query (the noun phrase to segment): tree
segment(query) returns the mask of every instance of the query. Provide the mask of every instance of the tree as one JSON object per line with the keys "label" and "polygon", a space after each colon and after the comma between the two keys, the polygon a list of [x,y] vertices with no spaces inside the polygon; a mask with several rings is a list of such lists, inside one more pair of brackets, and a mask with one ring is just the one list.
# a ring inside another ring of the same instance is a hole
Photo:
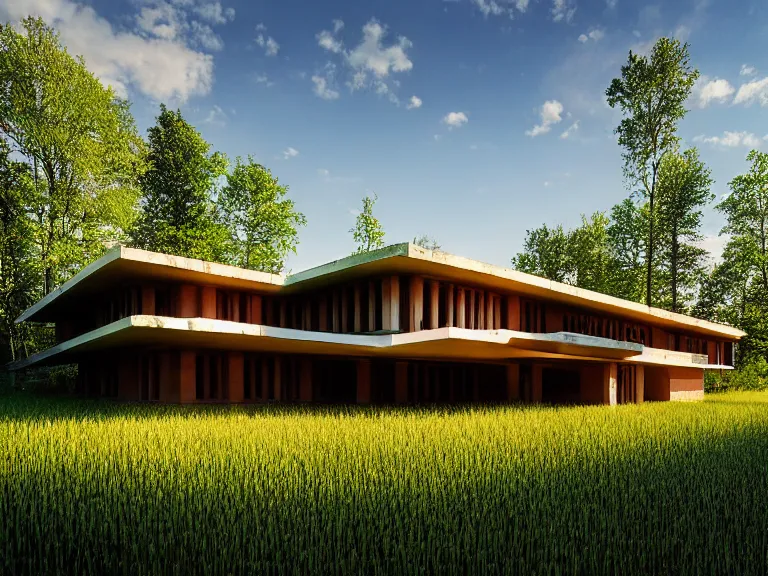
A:
{"label": "tree", "polygon": [[9,351],[10,360],[16,360],[29,354],[28,343],[25,337],[29,327],[16,324],[15,320],[21,312],[34,303],[40,296],[41,285],[38,262],[34,248],[33,235],[33,222],[26,213],[34,194],[34,187],[31,169],[27,163],[10,160],[10,148],[6,142],[0,140],[0,337],[5,349],[0,352],[0,363],[4,363],[3,358],[5,350]]}
{"label": "tree", "polygon": [[136,178],[141,169],[142,141],[137,132],[126,101],[117,98],[111,88],[105,88],[95,76],[89,72],[81,58],[73,58],[60,43],[58,35],[40,19],[30,17],[22,21],[20,31],[10,24],[0,25],[0,132],[11,145],[13,152],[32,166],[36,192],[28,207],[35,221],[29,232],[34,242],[43,273],[43,294],[47,293],[90,261],[101,255],[108,244],[122,238],[133,217],[137,197]]}
{"label": "tree", "polygon": [[571,262],[570,266],[574,273],[573,283],[579,287],[604,293],[610,293],[610,281],[613,275],[613,262],[610,249],[608,232],[610,220],[603,212],[596,212],[589,219],[582,215],[582,225],[569,233],[569,241],[568,256]]}
{"label": "tree", "polygon": [[350,231],[354,240],[357,244],[356,254],[368,252],[380,248],[384,246],[384,231],[378,219],[373,216],[373,207],[378,198],[376,194],[372,196],[365,196],[362,200],[363,210],[357,215],[355,226]]}
{"label": "tree", "polygon": [[657,184],[659,236],[661,247],[659,264],[664,273],[664,298],[662,306],[676,312],[684,312],[692,301],[700,278],[704,271],[707,252],[695,244],[702,239],[701,230],[702,208],[715,199],[710,189],[713,182],[710,171],[699,158],[698,151],[694,147],[682,153],[667,153],[660,164]]}
{"label": "tree", "polygon": [[289,252],[295,253],[298,242],[298,227],[306,225],[306,219],[304,215],[296,211],[294,201],[286,198],[288,187],[279,185],[278,181],[269,170],[257,163],[249,156],[245,163],[238,156],[233,171],[227,177],[227,183],[220,192],[218,202],[231,236],[229,261],[233,264],[245,268],[274,273],[283,272],[285,259]]}
{"label": "tree", "polygon": [[726,224],[721,233],[731,235],[723,254],[723,263],[717,268],[719,277],[709,281],[717,290],[715,297],[728,305],[726,311],[714,309],[722,316],[726,315],[729,322],[743,329],[748,334],[739,347],[741,358],[752,359],[758,355],[768,359],[768,154],[753,149],[746,158],[751,164],[749,172],[735,177],[729,184],[731,192],[716,208],[726,216]]}
{"label": "tree", "polygon": [[441,250],[441,245],[437,241],[437,240],[427,235],[421,235],[414,238],[412,243],[425,249],[430,250]]}
{"label": "tree", "polygon": [[227,158],[218,152],[210,153],[210,146],[195,128],[185,121],[180,111],[173,112],[162,105],[155,125],[149,129],[148,169],[139,179],[142,194],[141,213],[132,232],[135,247],[187,257],[220,262],[225,262],[229,235],[227,229],[219,220],[219,216],[212,198],[217,179],[226,174]]}
{"label": "tree", "polygon": [[686,113],[685,103],[699,74],[689,63],[688,43],[682,44],[676,39],[662,38],[656,42],[649,57],[630,52],[627,64],[621,68],[621,78],[614,78],[606,92],[609,106],[621,108],[624,117],[615,132],[619,137],[619,143],[624,149],[624,173],[629,185],[633,187],[640,184],[642,193],[649,201],[649,225],[646,252],[646,302],[649,307],[653,304],[652,289],[655,238],[654,231],[656,192],[659,170],[663,157],[678,147],[677,126]]}
{"label": "tree", "polygon": [[645,281],[646,271],[643,265],[649,220],[647,205],[639,206],[628,198],[612,208],[607,233],[612,263],[612,273],[609,283],[608,293],[617,297],[636,302],[643,302],[645,294]]}
{"label": "tree", "polygon": [[569,239],[561,224],[554,228],[550,228],[545,224],[539,228],[526,231],[526,237],[524,243],[523,251],[512,258],[511,265],[516,269],[523,272],[543,277],[560,282],[567,282],[571,276],[573,272],[569,255]]}

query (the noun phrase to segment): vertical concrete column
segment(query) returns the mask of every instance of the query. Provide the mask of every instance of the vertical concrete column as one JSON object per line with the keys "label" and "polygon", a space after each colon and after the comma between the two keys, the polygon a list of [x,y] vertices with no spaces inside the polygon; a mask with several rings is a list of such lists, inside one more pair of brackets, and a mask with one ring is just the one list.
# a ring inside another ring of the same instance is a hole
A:
{"label": "vertical concrete column", "polygon": [[494,294],[488,293],[486,297],[486,330],[493,330],[495,322],[494,307]]}
{"label": "vertical concrete column", "polygon": [[371,364],[370,360],[365,359],[357,360],[357,404],[368,404],[371,400]]}
{"label": "vertical concrete column", "polygon": [[283,358],[280,356],[276,356],[274,359],[274,378],[273,382],[274,390],[274,399],[278,402],[282,400],[282,368]]}
{"label": "vertical concrete column", "polygon": [[618,369],[616,363],[607,363],[603,365],[603,403],[612,406],[617,404],[617,375]]}
{"label": "vertical concrete column", "polygon": [[376,331],[376,286],[373,280],[368,282],[368,316],[367,331],[372,332]]}
{"label": "vertical concrete column", "polygon": [[395,362],[395,402],[398,404],[405,404],[408,400],[408,362]]}
{"label": "vertical concrete column", "polygon": [[214,319],[217,317],[216,312],[217,297],[216,296],[216,288],[209,286],[203,286],[201,290],[201,317],[206,318]]}
{"label": "vertical concrete column", "polygon": [[477,329],[482,330],[486,330],[485,317],[485,293],[481,290],[478,294],[478,301],[477,324]]}
{"label": "vertical concrete column", "polygon": [[328,314],[327,297],[323,294],[319,303],[319,331],[324,332],[328,332]]}
{"label": "vertical concrete column", "polygon": [[299,367],[300,401],[305,402],[311,402],[313,398],[312,389],[312,366],[311,359],[307,358],[301,358],[299,362]]}
{"label": "vertical concrete column", "polygon": [[141,293],[141,307],[143,315],[155,315],[156,306],[155,305],[155,290],[154,286],[143,286]]}
{"label": "vertical concrete column", "polygon": [[509,363],[506,368],[507,399],[509,402],[519,400],[519,380],[520,368],[519,364]]}
{"label": "vertical concrete column", "polygon": [[469,289],[468,308],[469,306],[469,318],[467,328],[472,329],[477,329],[476,318],[476,291],[473,289]]}
{"label": "vertical concrete column", "polygon": [[198,287],[191,285],[182,285],[178,287],[177,294],[177,313],[179,318],[192,318],[198,316]]}
{"label": "vertical concrete column", "polygon": [[532,367],[532,378],[531,399],[533,403],[541,403],[543,395],[543,367],[535,363]]}
{"label": "vertical concrete column", "polygon": [[229,321],[240,322],[240,294],[236,292],[233,292],[228,294],[229,306]]}
{"label": "vertical concrete column", "polygon": [[457,287],[457,297],[456,324],[458,328],[466,328],[466,317],[465,290],[461,287]]}
{"label": "vertical concrete column", "polygon": [[260,295],[251,295],[250,298],[251,305],[250,316],[250,323],[260,325],[262,322],[262,299]]}
{"label": "vertical concrete column", "polygon": [[303,313],[302,328],[307,331],[312,331],[312,300],[307,296],[303,303]]}
{"label": "vertical concrete column", "polygon": [[398,276],[390,276],[390,323],[392,331],[399,331],[401,328],[400,315],[400,285]]}
{"label": "vertical concrete column", "polygon": [[193,351],[184,350],[179,353],[179,402],[183,404],[188,403],[192,403],[196,401],[196,355]]}
{"label": "vertical concrete column", "polygon": [[228,387],[228,401],[234,403],[242,403],[244,400],[244,356],[242,352],[230,352],[227,354],[228,368],[228,381],[226,384]]}
{"label": "vertical concrete column", "polygon": [[436,280],[430,280],[430,318],[429,329],[437,329],[439,326],[439,282]]}
{"label": "vertical concrete column", "polygon": [[280,300],[279,311],[279,326],[282,328],[286,328],[288,324],[287,311],[287,303],[284,298]]}
{"label": "vertical concrete column", "polygon": [[362,332],[362,301],[361,288],[360,283],[355,283],[354,288],[354,318],[353,320],[354,324],[353,328],[355,333],[359,333]]}
{"label": "vertical concrete column", "polygon": [[423,330],[423,317],[424,307],[423,296],[424,282],[423,277],[414,275],[410,279],[410,328],[412,332]]}
{"label": "vertical concrete column", "polygon": [[644,403],[644,393],[645,369],[643,365],[638,365],[635,367],[636,373],[636,397],[635,402],[639,404]]}
{"label": "vertical concrete column", "polygon": [[348,295],[348,291],[346,287],[342,287],[341,290],[341,332],[346,334],[349,329],[349,316]]}
{"label": "vertical concrete column", "polygon": [[506,328],[510,330],[518,331],[521,329],[520,318],[520,298],[516,295],[511,295],[507,297],[507,323]]}
{"label": "vertical concrete column", "polygon": [[453,284],[447,284],[445,290],[446,323],[446,326],[450,327],[454,326],[454,289]]}
{"label": "vertical concrete column", "polygon": [[383,330],[390,331],[400,331],[400,289],[398,276],[391,276],[382,280],[382,320]]}
{"label": "vertical concrete column", "polygon": [[340,312],[340,297],[339,288],[334,288],[332,295],[332,331],[335,333],[341,333]]}

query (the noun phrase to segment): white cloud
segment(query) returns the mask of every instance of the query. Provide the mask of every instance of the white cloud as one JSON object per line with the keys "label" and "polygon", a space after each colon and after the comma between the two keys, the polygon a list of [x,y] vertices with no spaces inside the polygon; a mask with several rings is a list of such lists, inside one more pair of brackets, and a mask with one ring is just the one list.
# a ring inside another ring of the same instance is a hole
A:
{"label": "white cloud", "polygon": [[272,82],[266,74],[256,74],[253,78],[257,84],[264,84],[267,88],[274,86],[274,82]]}
{"label": "white cloud", "polygon": [[741,85],[738,90],[733,102],[735,104],[741,104],[750,105],[757,101],[763,106],[768,106],[768,77],[759,80],[755,80]]}
{"label": "white cloud", "polygon": [[90,6],[67,0],[26,0],[6,2],[0,8],[0,20],[17,21],[31,13],[38,15],[60,32],[62,42],[67,46],[70,53],[83,56],[89,69],[105,84],[111,85],[119,95],[127,96],[130,88],[157,100],[177,99],[183,101],[192,96],[207,94],[211,89],[213,82],[213,57],[192,47],[196,44],[205,47],[205,43],[212,45],[208,40],[195,38],[196,31],[191,28],[189,11],[184,11],[165,2],[155,2],[141,10],[135,20],[136,30],[116,30]]}
{"label": "white cloud", "polygon": [[266,56],[275,56],[278,54],[280,46],[272,37],[263,33],[268,29],[262,22],[256,26],[256,30],[258,33],[255,40],[258,46],[264,49]]}
{"label": "white cloud", "polygon": [[578,120],[572,124],[569,128],[562,133],[561,132],[560,138],[563,139],[567,139],[577,131],[578,131],[580,124]]}
{"label": "white cloud", "polygon": [[323,48],[333,53],[340,53],[343,48],[342,42],[334,37],[332,32],[324,30],[319,33],[316,36],[319,45]]}
{"label": "white cloud", "polygon": [[755,148],[763,144],[763,141],[753,133],[725,131],[723,136],[716,136],[708,137],[700,135],[693,138],[693,142],[708,144],[715,146],[727,148],[732,148],[741,146],[751,148]]}
{"label": "white cloud", "polygon": [[289,160],[287,159],[293,158],[299,155],[299,151],[292,147],[288,147],[287,149],[283,151],[283,155],[284,159]]}
{"label": "white cloud", "polygon": [[615,8],[617,4],[617,0],[606,0],[606,5],[608,9],[613,9]]}
{"label": "white cloud", "polygon": [[214,24],[224,24],[233,21],[235,16],[235,10],[232,8],[223,8],[220,2],[212,2],[214,3],[203,4],[195,7],[195,12],[203,18]]}
{"label": "white cloud", "polygon": [[329,81],[327,77],[317,75],[313,75],[311,79],[314,84],[313,92],[319,97],[326,100],[336,100],[339,96],[339,92],[333,89],[329,85]]}
{"label": "white cloud", "polygon": [[571,5],[570,0],[553,0],[553,5],[551,11],[553,21],[557,22],[564,21],[570,23],[576,11],[576,7]]}
{"label": "white cloud", "polygon": [[727,80],[716,78],[711,79],[706,76],[701,76],[697,82],[693,89],[693,96],[696,103],[700,108],[704,108],[713,102],[725,103],[734,94],[735,90],[731,84]]}
{"label": "white cloud", "polygon": [[408,110],[420,108],[422,105],[422,100],[418,97],[414,95],[410,98],[409,102],[406,107]]}
{"label": "white cloud", "polygon": [[588,42],[590,40],[597,42],[602,39],[605,35],[604,31],[600,29],[593,29],[585,34],[581,34],[578,38],[579,42],[584,43]]}
{"label": "white cloud", "polygon": [[396,43],[386,47],[381,43],[387,34],[386,28],[372,18],[363,28],[363,41],[348,54],[348,60],[353,69],[370,71],[378,77],[386,77],[392,72],[400,72],[412,70],[413,64],[406,54],[406,50],[411,47],[411,41],[404,37],[399,37]]}
{"label": "white cloud", "polygon": [[756,68],[750,65],[744,64],[742,64],[740,71],[740,75],[743,76],[752,76],[756,74],[757,72]]}
{"label": "white cloud", "polygon": [[510,18],[514,18],[514,9],[522,13],[526,11],[529,4],[529,0],[497,0],[472,0],[472,2],[482,14],[486,17],[490,15],[498,16],[507,14]]}
{"label": "white cloud", "polygon": [[468,122],[468,116],[463,112],[450,112],[442,119],[442,123],[446,124],[450,129],[457,128],[462,126]]}
{"label": "white cloud", "polygon": [[412,44],[407,38],[401,36],[389,45],[385,44],[388,28],[372,18],[362,29],[363,37],[360,43],[352,49],[345,48],[344,43],[337,35],[345,26],[341,20],[333,20],[333,31],[323,30],[315,35],[319,46],[330,53],[339,54],[350,75],[346,83],[352,91],[368,88],[380,95],[385,96],[393,103],[400,104],[396,92],[400,82],[391,78],[395,73],[408,72],[414,67],[407,53]]}
{"label": "white cloud", "polygon": [[527,130],[525,134],[531,137],[535,137],[539,135],[548,133],[551,129],[552,125],[559,123],[562,119],[561,115],[564,109],[562,104],[556,100],[551,100],[544,103],[541,108],[540,111],[541,124],[534,126],[531,130]]}
{"label": "white cloud", "polygon": [[223,126],[226,124],[227,116],[225,112],[218,105],[214,105],[206,117],[203,121],[204,123],[211,124],[217,126]]}
{"label": "white cloud", "polygon": [[720,235],[706,235],[701,240],[694,242],[694,244],[710,253],[710,259],[716,263],[721,261],[723,252],[726,245],[731,238],[731,236],[727,234]]}

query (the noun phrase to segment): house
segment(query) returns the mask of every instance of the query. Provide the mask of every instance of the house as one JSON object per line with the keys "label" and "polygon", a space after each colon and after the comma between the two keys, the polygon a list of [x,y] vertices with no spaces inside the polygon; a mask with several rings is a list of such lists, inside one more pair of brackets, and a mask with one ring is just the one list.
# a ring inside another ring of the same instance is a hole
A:
{"label": "house", "polygon": [[11,366],[12,371],[32,366],[78,363],[81,393],[124,400],[181,403],[212,402],[246,403],[263,401],[389,403],[504,401],[612,404],[703,398],[703,370],[732,368],[735,344],[745,334],[738,329],[646,306],[518,272],[406,243],[351,256],[296,274],[284,276],[118,246],[23,313],[17,321],[56,323],[56,345]]}

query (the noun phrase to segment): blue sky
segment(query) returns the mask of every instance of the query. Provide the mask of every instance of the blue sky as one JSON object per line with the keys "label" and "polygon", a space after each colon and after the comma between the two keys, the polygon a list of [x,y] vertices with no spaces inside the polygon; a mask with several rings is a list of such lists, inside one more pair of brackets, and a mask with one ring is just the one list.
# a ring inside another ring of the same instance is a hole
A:
{"label": "blue sky", "polygon": [[[631,50],[646,51],[660,35],[673,35],[691,43],[692,62],[703,75],[689,103],[690,112],[679,130],[687,146],[696,145],[713,172],[715,193],[722,196],[731,177],[746,170],[745,156],[751,147],[768,148],[768,4],[763,0],[682,0],[678,1],[584,0],[390,0],[350,1],[134,0],[0,0],[0,18],[13,21],[31,12],[56,25],[71,52],[83,55],[92,71],[133,101],[133,111],[142,134],[153,123],[160,101],[179,108],[216,148],[232,158],[251,154],[290,187],[290,195],[308,218],[297,254],[288,263],[294,272],[349,254],[354,248],[349,230],[364,194],[378,193],[375,215],[383,222],[387,243],[406,241],[421,233],[435,237],[447,251],[505,266],[521,247],[526,230],[544,223],[576,226],[582,214],[607,209],[627,196],[621,172],[621,152],[612,133],[621,116],[605,104],[604,92]],[[718,251],[721,217],[708,209],[705,222],[706,246]]]}

